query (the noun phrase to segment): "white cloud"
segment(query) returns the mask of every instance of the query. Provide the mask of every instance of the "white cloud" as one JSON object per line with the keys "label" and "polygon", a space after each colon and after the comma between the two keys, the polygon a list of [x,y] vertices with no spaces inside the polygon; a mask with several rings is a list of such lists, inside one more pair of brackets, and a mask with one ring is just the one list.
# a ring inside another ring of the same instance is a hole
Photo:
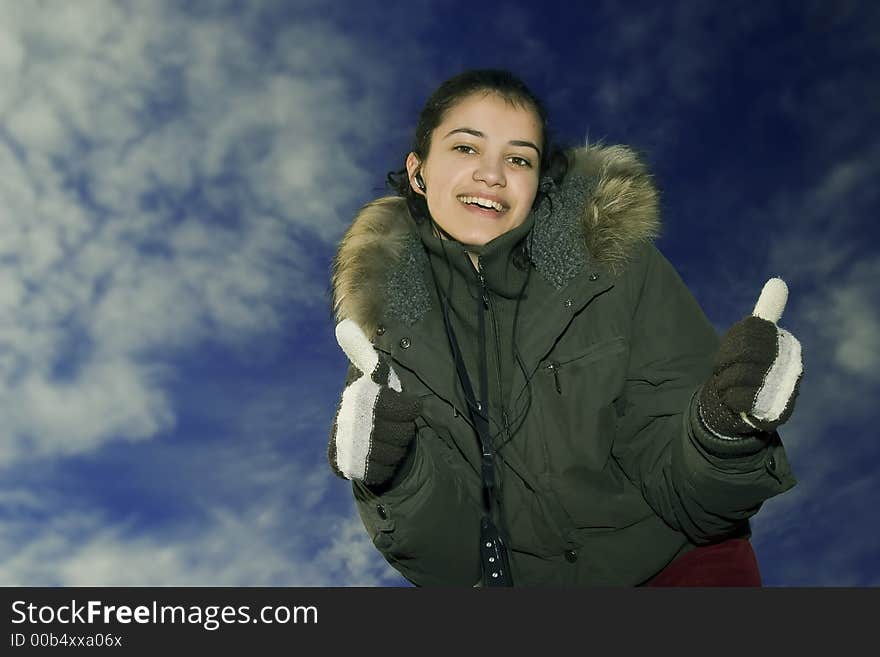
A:
{"label": "white cloud", "polygon": [[97,457],[78,458],[88,469],[71,468],[68,460],[21,456],[17,464],[0,471],[0,586],[351,586],[396,585],[407,583],[380,557],[357,515],[349,484],[332,475],[326,461],[326,440],[334,405],[326,389],[339,387],[319,376],[310,387],[247,381],[234,385],[237,402],[217,407],[215,394],[208,394],[207,409],[192,401],[199,429],[184,436],[176,434]]}
{"label": "white cloud", "polygon": [[852,268],[842,280],[830,282],[812,299],[806,304],[805,311],[833,355],[833,363],[845,373],[858,376],[875,383],[880,382],[880,310],[880,292],[876,283],[880,276],[880,257],[853,263]]}
{"label": "white cloud", "polygon": [[[324,463],[310,466],[311,458],[290,459],[289,440],[279,444],[277,420],[291,412],[277,407],[281,397],[273,395],[245,412],[245,418],[230,417],[233,429],[226,438],[209,442],[155,445],[149,450],[149,462],[141,465],[119,462],[128,480],[122,488],[114,482],[109,490],[121,490],[126,502],[115,501],[112,495],[89,493],[84,498],[75,479],[40,473],[29,474],[27,485],[6,484],[0,491],[0,586],[373,586],[406,583],[376,551],[354,509],[348,486],[333,476]],[[183,507],[185,513],[156,516],[130,501],[140,494]],[[312,439],[315,431],[295,426],[289,432]],[[241,429],[251,429],[246,441],[239,439]],[[159,471],[163,482],[160,490],[154,490]],[[7,469],[5,479],[15,477]]]}
{"label": "white cloud", "polygon": [[874,429],[880,367],[880,294],[876,285],[880,269],[876,250],[865,249],[864,237],[877,196],[872,180],[879,174],[874,144],[869,140],[839,156],[838,135],[817,118],[827,111],[827,104],[817,103],[812,114],[800,118],[805,123],[817,123],[811,159],[817,166],[803,192],[781,189],[769,202],[756,224],[772,228],[768,269],[781,274],[790,284],[791,296],[782,322],[803,344],[804,376],[793,417],[780,431],[799,484],[794,489],[767,502],[753,523],[758,550],[775,553],[773,580],[798,585],[827,586],[877,585],[876,575],[870,575],[877,544],[866,529],[877,515],[872,506],[877,496],[876,477],[867,473],[879,457]]}
{"label": "white cloud", "polygon": [[24,49],[18,36],[6,26],[5,21],[0,25],[0,79],[4,79],[4,84],[0,88],[0,112],[4,111],[12,98],[14,98],[21,67],[24,59]]}
{"label": "white cloud", "polygon": [[92,362],[79,373],[74,384],[48,383],[44,377],[30,376],[22,382],[16,392],[18,406],[11,417],[11,425],[19,430],[19,435],[28,439],[37,454],[74,453],[91,448],[106,436],[120,436],[130,439],[146,438],[172,425],[173,419],[169,399],[156,387],[151,385],[151,376],[127,361]]}
{"label": "white cloud", "polygon": [[176,411],[164,388],[173,354],[208,340],[234,346],[277,333],[296,306],[303,312],[326,312],[325,283],[314,278],[315,259],[298,240],[305,233],[329,245],[341,234],[365,176],[346,147],[351,131],[377,111],[372,95],[352,92],[353,73],[370,65],[363,54],[331,24],[322,20],[296,21],[269,48],[258,40],[259,7],[239,15],[189,16],[172,3],[131,4],[97,1],[71,4],[6,3],[0,34],[0,285],[0,445],[0,463],[33,454],[70,454],[92,450],[109,440],[147,438],[173,426]]}
{"label": "white cloud", "polygon": [[374,586],[401,583],[400,577],[381,559],[365,533],[359,519],[340,516],[325,517],[318,526],[326,532],[322,535],[294,520],[300,534],[294,539],[285,530],[289,520],[271,511],[248,508],[238,511],[216,508],[208,521],[199,523],[197,531],[155,531],[137,534],[123,524],[108,524],[98,513],[57,513],[43,519],[38,528],[10,522],[0,536],[0,583],[5,586]]}

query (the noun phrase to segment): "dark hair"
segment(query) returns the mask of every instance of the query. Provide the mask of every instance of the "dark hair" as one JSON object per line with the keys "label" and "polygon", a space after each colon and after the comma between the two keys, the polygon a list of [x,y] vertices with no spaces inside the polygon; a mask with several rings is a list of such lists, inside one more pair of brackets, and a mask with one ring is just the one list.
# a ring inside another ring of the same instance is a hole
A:
{"label": "dark hair", "polygon": [[[543,149],[539,169],[539,185],[533,207],[537,207],[549,187],[547,178],[559,185],[567,170],[568,162],[563,149],[551,142],[546,109],[541,101],[525,84],[522,80],[509,71],[497,69],[480,69],[465,71],[443,82],[427,100],[420,114],[411,149],[423,163],[430,150],[432,133],[443,120],[447,112],[464,98],[479,92],[494,93],[509,103],[533,109],[541,123]],[[411,214],[418,223],[429,215],[425,198],[412,190],[406,168],[389,172],[386,181],[390,189],[406,199]]]}

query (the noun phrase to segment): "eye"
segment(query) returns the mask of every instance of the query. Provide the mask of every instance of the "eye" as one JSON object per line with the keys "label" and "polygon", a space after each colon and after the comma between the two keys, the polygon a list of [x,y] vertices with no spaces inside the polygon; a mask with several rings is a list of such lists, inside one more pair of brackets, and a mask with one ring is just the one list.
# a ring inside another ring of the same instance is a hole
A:
{"label": "eye", "polygon": [[476,153],[476,150],[472,146],[464,144],[460,144],[453,147],[453,151],[454,150],[467,154]]}
{"label": "eye", "polygon": [[532,168],[531,162],[527,159],[523,157],[517,156],[512,156],[508,159],[516,166],[522,168]]}

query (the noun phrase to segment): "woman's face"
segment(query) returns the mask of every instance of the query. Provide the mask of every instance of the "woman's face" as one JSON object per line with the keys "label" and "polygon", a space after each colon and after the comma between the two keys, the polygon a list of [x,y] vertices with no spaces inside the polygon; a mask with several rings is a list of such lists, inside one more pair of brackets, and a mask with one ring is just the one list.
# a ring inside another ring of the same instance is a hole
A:
{"label": "woman's face", "polygon": [[[493,93],[476,93],[465,98],[449,110],[441,123],[433,132],[428,157],[421,163],[413,152],[407,157],[407,169],[413,190],[426,197],[429,210],[436,223],[459,242],[468,245],[482,245],[523,223],[530,212],[538,188],[541,141],[541,126],[535,112],[523,106],[511,104]],[[426,189],[424,193],[415,182],[416,172],[421,173]]]}

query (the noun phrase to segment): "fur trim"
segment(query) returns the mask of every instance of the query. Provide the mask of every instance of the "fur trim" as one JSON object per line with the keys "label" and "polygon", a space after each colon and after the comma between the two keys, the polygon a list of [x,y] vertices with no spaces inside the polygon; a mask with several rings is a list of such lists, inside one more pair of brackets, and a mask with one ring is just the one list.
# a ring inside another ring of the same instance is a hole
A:
{"label": "fur trim", "polygon": [[334,261],[332,278],[334,311],[337,323],[346,318],[352,318],[371,339],[375,334],[385,300],[384,290],[388,266],[398,261],[402,248],[411,232],[413,221],[409,214],[405,199],[396,196],[380,198],[364,206],[343,238]]}
{"label": "fur trim", "polygon": [[585,240],[589,251],[597,261],[610,269],[615,275],[620,273],[637,243],[654,240],[659,232],[658,193],[644,164],[632,149],[620,145],[608,147],[597,145],[574,150],[570,171],[595,180],[594,192],[586,201],[582,218]]}
{"label": "fur trim", "polygon": [[[632,149],[624,146],[591,145],[569,151],[569,171],[561,186],[565,191],[567,181],[570,188],[583,187],[577,215],[588,256],[618,275],[639,243],[654,240],[659,231],[658,193],[644,164]],[[334,314],[337,322],[349,317],[357,322],[369,337],[374,336],[388,299],[389,272],[397,268],[414,234],[414,224],[403,197],[382,197],[363,207],[341,241],[333,265],[332,281]],[[413,297],[422,305],[427,288],[424,281],[415,281],[409,276],[414,292]]]}

